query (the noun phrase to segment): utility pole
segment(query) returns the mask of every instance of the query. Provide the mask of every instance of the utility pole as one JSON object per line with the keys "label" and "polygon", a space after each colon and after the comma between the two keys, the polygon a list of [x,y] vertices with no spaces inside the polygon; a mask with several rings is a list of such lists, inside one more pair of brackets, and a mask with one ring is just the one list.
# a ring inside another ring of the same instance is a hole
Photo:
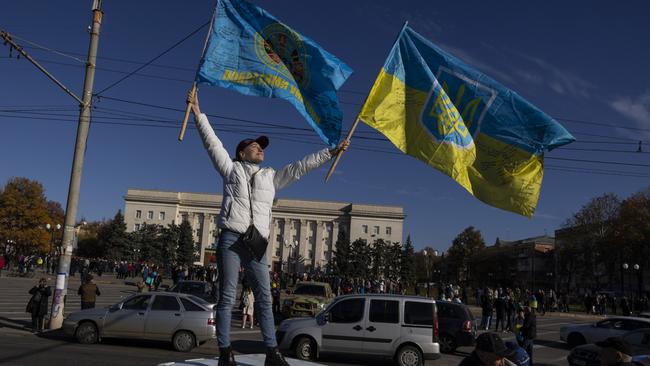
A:
{"label": "utility pole", "polygon": [[82,102],[80,110],[75,148],[67,201],[63,240],[63,252],[60,257],[57,276],[50,317],[49,329],[58,329],[62,327],[65,295],[67,295],[67,284],[72,254],[76,233],[75,225],[86,144],[90,122],[90,116],[95,69],[101,23],[103,14],[101,7],[102,0],[93,0],[92,12],[93,17],[90,35],[90,42],[87,60]]}

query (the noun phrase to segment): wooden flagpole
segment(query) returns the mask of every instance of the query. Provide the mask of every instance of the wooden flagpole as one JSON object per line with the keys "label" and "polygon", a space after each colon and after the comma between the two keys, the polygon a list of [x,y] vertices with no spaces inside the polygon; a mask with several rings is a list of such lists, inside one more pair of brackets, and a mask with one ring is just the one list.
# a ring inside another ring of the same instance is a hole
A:
{"label": "wooden flagpole", "polygon": [[[191,108],[189,101],[186,101],[186,108],[185,110],[181,128],[178,138],[179,141],[182,142],[184,137]],[[218,2],[215,2],[215,5],[210,25],[204,44],[203,49],[201,53],[201,59],[202,59],[206,49],[208,41],[210,37],[214,23]],[[197,94],[197,84],[195,80],[189,93],[190,97],[194,100]],[[197,70],[200,65],[200,60],[197,66]]]}
{"label": "wooden flagpole", "polygon": [[[344,151],[339,151],[326,176],[325,181],[327,182],[333,173]],[[350,140],[360,120],[361,111],[360,111],[356,118],[354,123],[346,136],[346,140]],[[393,44],[393,45],[398,42],[399,38],[406,28],[408,24],[408,21],[406,21]],[[372,93],[372,88],[364,101],[362,105],[361,109],[362,111],[371,93]]]}
{"label": "wooden flagpole", "polygon": [[[325,181],[326,182],[328,182],[336,167],[344,151],[339,151],[326,176]],[[358,114],[357,117],[354,123],[348,133],[346,137],[346,140],[350,140],[360,120]],[[365,101],[364,104],[365,106]]]}

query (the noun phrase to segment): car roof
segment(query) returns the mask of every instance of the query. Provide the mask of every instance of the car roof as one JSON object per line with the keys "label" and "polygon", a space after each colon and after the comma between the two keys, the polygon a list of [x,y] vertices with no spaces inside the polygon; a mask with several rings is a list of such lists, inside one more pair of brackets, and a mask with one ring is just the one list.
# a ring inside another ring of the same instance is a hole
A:
{"label": "car roof", "polygon": [[635,320],[645,322],[650,324],[650,319],[648,318],[639,317],[627,316],[608,316],[605,318],[601,320]]}
{"label": "car roof", "polygon": [[427,297],[411,295],[391,294],[387,294],[371,293],[369,294],[352,294],[342,295],[336,298],[346,298],[359,297],[382,298],[402,299],[419,300],[428,300],[436,303],[436,300]]}
{"label": "car roof", "polygon": [[324,282],[310,281],[298,281],[296,284],[296,286],[301,285],[316,285],[329,286],[329,283]]}

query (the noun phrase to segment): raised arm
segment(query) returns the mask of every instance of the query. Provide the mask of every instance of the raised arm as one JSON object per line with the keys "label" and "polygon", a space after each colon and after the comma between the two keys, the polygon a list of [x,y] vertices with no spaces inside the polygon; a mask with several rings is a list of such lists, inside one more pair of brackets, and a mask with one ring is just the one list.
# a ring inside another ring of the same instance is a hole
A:
{"label": "raised arm", "polygon": [[276,190],[282,189],[299,179],[310,171],[321,166],[331,159],[334,156],[348,148],[349,144],[349,140],[343,140],[335,149],[323,149],[315,153],[308,155],[302,159],[286,166],[282,169],[276,172],[274,179],[274,185]]}
{"label": "raised arm", "polygon": [[196,125],[204,145],[215,167],[222,177],[227,176],[231,171],[233,167],[232,161],[228,153],[214,131],[205,114],[201,113],[198,102],[198,97],[193,97],[188,95],[188,100],[191,104],[193,113],[194,113]]}

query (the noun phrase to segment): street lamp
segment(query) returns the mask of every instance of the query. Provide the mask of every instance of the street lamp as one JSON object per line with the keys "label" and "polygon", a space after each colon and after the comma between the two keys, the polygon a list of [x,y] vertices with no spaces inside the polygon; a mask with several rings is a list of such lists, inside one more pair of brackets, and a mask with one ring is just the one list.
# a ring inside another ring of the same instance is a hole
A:
{"label": "street lamp", "polygon": [[642,273],[641,268],[639,264],[634,264],[633,267],[634,271],[637,275],[637,277],[638,297],[639,299],[642,295]]}
{"label": "street lamp", "polygon": [[56,224],[56,226],[54,226],[49,223],[48,222],[45,226],[47,230],[51,232],[51,237],[49,253],[51,256],[52,250],[52,246],[54,239],[54,231],[57,230],[57,231],[61,229],[61,225],[60,224]]}
{"label": "street lamp", "polygon": [[623,296],[625,296],[624,275],[624,271],[626,271],[629,267],[628,263],[623,263],[621,267],[621,292]]}
{"label": "street lamp", "polygon": [[294,241],[294,244],[292,244],[287,240],[285,238],[284,242],[284,246],[289,249],[289,254],[287,260],[287,268],[290,275],[291,273],[291,262],[292,252],[293,248],[294,248],[298,246],[298,241]]}
{"label": "street lamp", "polygon": [[430,267],[429,254],[430,254],[426,249],[422,251],[425,258],[426,279],[427,283],[426,282],[427,290],[427,297],[430,297]]}

